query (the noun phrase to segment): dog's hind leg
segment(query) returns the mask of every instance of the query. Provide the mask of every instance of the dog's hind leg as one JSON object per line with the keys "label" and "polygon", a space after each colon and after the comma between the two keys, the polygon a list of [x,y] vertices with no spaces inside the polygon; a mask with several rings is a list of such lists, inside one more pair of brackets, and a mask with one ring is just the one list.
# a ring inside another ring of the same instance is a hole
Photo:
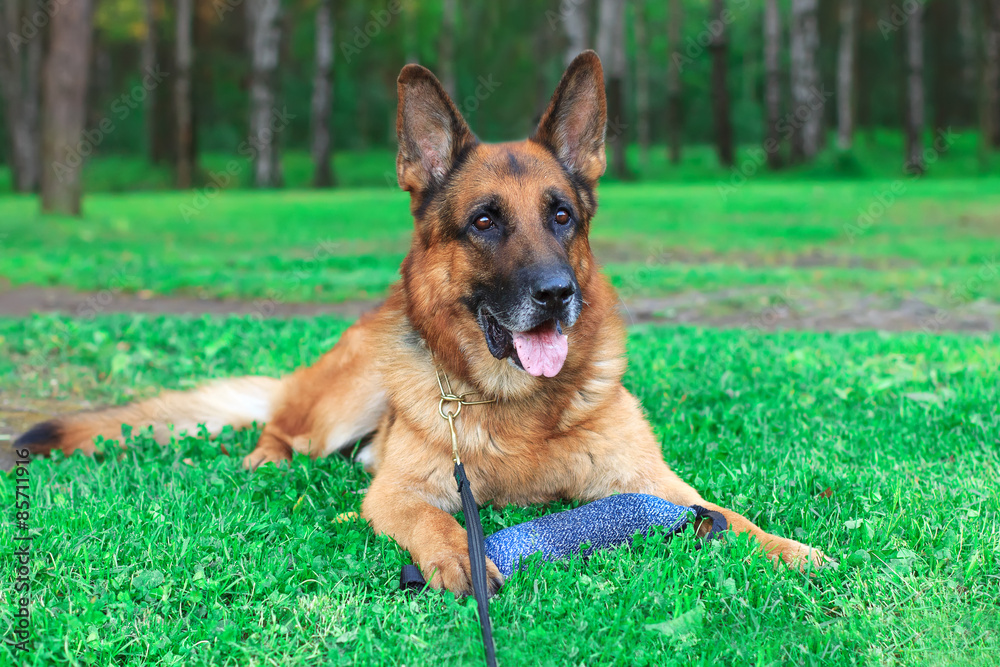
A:
{"label": "dog's hind leg", "polygon": [[386,395],[376,365],[375,339],[379,335],[380,311],[364,316],[346,330],[334,347],[312,366],[300,369],[286,378],[281,398],[254,451],[244,459],[244,466],[251,469],[265,463],[279,463],[291,460],[293,450],[317,458],[348,447],[375,430],[387,407]]}

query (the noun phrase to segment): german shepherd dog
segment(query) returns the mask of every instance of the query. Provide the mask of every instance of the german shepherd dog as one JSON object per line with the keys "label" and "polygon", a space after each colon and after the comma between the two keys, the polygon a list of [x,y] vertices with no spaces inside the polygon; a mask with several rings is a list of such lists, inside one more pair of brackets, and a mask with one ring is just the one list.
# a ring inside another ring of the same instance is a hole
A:
{"label": "german shepherd dog", "polygon": [[[495,402],[465,409],[456,422],[458,450],[479,503],[526,505],[564,499],[595,500],[616,493],[647,493],[680,505],[699,505],[722,513],[735,533],[750,532],[771,559],[799,568],[826,562],[824,554],[798,542],[766,533],[743,516],[708,502],[670,470],[636,399],[623,387],[625,330],[616,309],[617,297],[593,257],[587,236],[597,208],[595,185],[605,170],[606,103],[599,56],[587,50],[570,63],[532,138],[517,143],[485,144],[477,140],[433,73],[417,65],[406,65],[398,78],[398,182],[410,195],[415,228],[400,280],[382,306],[358,320],[317,363],[281,379],[248,377],[217,381],[190,392],[169,392],[146,402],[57,418],[35,426],[15,443],[41,455],[53,450],[94,452],[94,437],[120,438],[122,423],[152,428],[157,439],[169,441],[168,423],[180,431],[266,423],[255,449],[243,461],[247,468],[289,461],[294,450],[317,458],[339,451],[375,432],[363,461],[374,477],[362,505],[362,518],[410,552],[432,586],[463,594],[472,592],[466,533],[452,515],[460,510],[449,425],[439,413],[438,373],[449,379],[455,392]],[[487,563],[491,594],[504,581],[493,563]]]}

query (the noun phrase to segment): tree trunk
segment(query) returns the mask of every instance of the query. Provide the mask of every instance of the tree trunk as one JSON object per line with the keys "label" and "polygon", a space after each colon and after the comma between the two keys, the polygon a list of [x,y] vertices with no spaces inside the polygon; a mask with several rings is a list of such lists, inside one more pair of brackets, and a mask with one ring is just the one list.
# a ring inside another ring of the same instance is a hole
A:
{"label": "tree trunk", "polygon": [[978,80],[977,73],[977,45],[974,8],[973,4],[974,0],[958,0],[958,30],[962,60],[961,69],[962,102],[959,106],[961,118],[963,123],[973,124],[977,97]]}
{"label": "tree trunk", "polygon": [[636,48],[635,59],[636,87],[637,136],[640,152],[640,162],[643,167],[648,167],[651,140],[650,115],[650,80],[649,41],[646,23],[648,18],[645,2],[637,2],[635,6],[635,16],[634,25]]}
{"label": "tree trunk", "polygon": [[857,0],[841,0],[840,17],[840,40],[838,56],[837,89],[838,135],[838,148],[846,152],[852,148],[854,128],[854,89],[855,59],[857,35]]}
{"label": "tree trunk", "polygon": [[91,57],[93,5],[92,0],[74,0],[52,13],[50,21],[50,49],[44,65],[42,101],[42,144],[41,205],[43,213],[54,213],[80,216],[82,194],[81,169],[83,157],[79,149],[86,116],[86,95]]}
{"label": "tree trunk", "polygon": [[564,59],[564,65],[568,66],[574,58],[589,47],[590,23],[590,2],[586,0],[564,0],[560,5],[563,10],[563,21],[567,39],[567,48]]}
{"label": "tree trunk", "polygon": [[794,161],[812,160],[818,152],[823,124],[823,98],[820,90],[817,57],[819,42],[817,10],[819,0],[792,0],[791,36],[790,41],[791,63],[791,90],[793,107],[794,127],[792,138],[792,157]]}
{"label": "tree trunk", "polygon": [[682,121],[681,78],[680,80],[682,50],[681,39],[683,19],[683,8],[681,0],[670,0],[670,9],[668,35],[670,53],[667,74],[668,112],[668,131],[669,157],[670,163],[676,165],[680,163],[681,157],[681,127]]}
{"label": "tree trunk", "polygon": [[913,5],[905,27],[907,62],[907,112],[906,116],[907,174],[923,174],[925,170],[923,155],[923,135],[925,120],[924,61],[923,50],[923,27],[924,5],[918,2]]}
{"label": "tree trunk", "polygon": [[981,141],[983,156],[993,147],[1000,147],[1000,0],[984,0],[983,5],[985,15],[984,44],[984,60],[980,109]]}
{"label": "tree trunk", "polygon": [[[146,37],[142,44],[141,57],[141,64],[144,76],[155,70],[157,63],[157,23],[156,0],[144,0],[144,18],[146,30]],[[144,101],[144,132],[146,140],[147,157],[151,163],[155,162],[156,126],[156,97],[155,91],[148,91]]]}
{"label": "tree trunk", "polygon": [[709,46],[712,56],[712,99],[715,141],[720,164],[730,168],[734,163],[733,135],[730,112],[730,97],[728,87],[728,73],[729,37],[723,17],[725,9],[725,0],[713,0],[710,24],[723,27],[714,33]]}
{"label": "tree trunk", "polygon": [[[5,116],[9,141],[13,187],[16,192],[36,192],[39,186],[40,173],[39,92],[42,56],[42,35],[37,33],[33,37],[17,44],[11,43],[0,46],[0,85],[5,105]],[[20,11],[24,3],[17,0],[8,0],[0,15],[0,36],[21,35],[22,18],[31,14],[38,7],[35,1],[29,0],[24,12]]]}
{"label": "tree trunk", "polygon": [[155,98],[151,122],[153,126],[152,133],[151,156],[153,164],[168,164],[175,169],[177,149],[176,142],[176,125],[175,102],[176,70],[172,67],[176,64],[172,39],[157,40],[156,49],[156,61],[162,63],[170,63],[170,67],[163,67],[169,74],[170,85],[157,86],[149,95]]}
{"label": "tree trunk", "polygon": [[781,118],[781,19],[777,0],[766,0],[764,20],[765,67],[766,83],[765,98],[767,125],[767,138],[765,149],[768,164],[771,169],[780,169],[783,163],[781,151],[782,138],[779,126]]}
{"label": "tree trunk", "polygon": [[194,169],[193,150],[193,119],[191,73],[193,58],[193,0],[177,0],[176,7],[175,63],[176,73],[174,92],[174,108],[176,119],[177,156],[176,165],[176,183],[178,188],[185,189],[192,187]]}
{"label": "tree trunk", "polygon": [[332,76],[334,56],[333,47],[333,37],[334,33],[331,0],[320,0],[316,16],[315,68],[311,109],[312,139],[312,156],[315,168],[313,182],[314,188],[332,187],[335,183],[335,177],[331,162],[332,142],[330,128],[330,119],[332,111]]}
{"label": "tree trunk", "polygon": [[624,86],[625,66],[624,41],[624,0],[600,0],[599,11],[599,23],[597,37],[597,51],[604,61],[604,70],[606,82],[608,119],[607,142],[610,149],[612,170],[616,177],[623,179],[628,177],[626,154],[627,139],[626,135]]}
{"label": "tree trunk", "polygon": [[284,128],[273,125],[272,120],[278,118],[276,87],[276,75],[279,58],[281,33],[279,22],[282,0],[250,0],[247,6],[250,25],[250,35],[252,70],[250,124],[250,143],[254,150],[254,186],[260,188],[273,188],[282,186],[282,175],[277,134]]}
{"label": "tree trunk", "polygon": [[448,95],[454,100],[456,96],[456,87],[454,69],[454,39],[456,27],[456,15],[457,11],[456,0],[442,0],[442,17],[441,32],[438,45],[438,53],[437,74]]}

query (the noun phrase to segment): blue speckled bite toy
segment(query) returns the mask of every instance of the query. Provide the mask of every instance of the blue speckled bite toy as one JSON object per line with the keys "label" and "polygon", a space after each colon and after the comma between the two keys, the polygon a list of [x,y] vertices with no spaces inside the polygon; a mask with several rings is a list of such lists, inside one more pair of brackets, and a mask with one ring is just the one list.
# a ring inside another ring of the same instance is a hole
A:
{"label": "blue speckled bite toy", "polygon": [[[672,534],[681,531],[693,519],[711,519],[712,525],[705,538],[710,539],[729,527],[723,514],[697,506],[678,506],[654,496],[643,494],[622,494],[600,499],[578,508],[548,515],[501,530],[486,538],[484,542],[485,552],[506,579],[521,568],[523,561],[540,552],[544,560],[553,561],[577,555],[585,557],[600,549],[612,549],[630,542],[638,532],[646,536],[653,528],[662,527]],[[404,590],[421,590],[427,585],[417,565],[405,565],[400,576],[400,588]]]}
{"label": "blue speckled bite toy", "polygon": [[585,557],[597,550],[614,548],[630,542],[636,533],[647,534],[653,527],[662,527],[672,533],[682,530],[692,518],[710,517],[713,523],[708,538],[727,528],[726,520],[721,514],[696,506],[688,507],[675,505],[657,497],[643,494],[622,494],[601,499],[578,508],[544,516],[537,519],[501,530],[485,539],[486,553],[506,579],[519,569],[523,560],[540,552],[545,560],[553,561],[579,554]]}

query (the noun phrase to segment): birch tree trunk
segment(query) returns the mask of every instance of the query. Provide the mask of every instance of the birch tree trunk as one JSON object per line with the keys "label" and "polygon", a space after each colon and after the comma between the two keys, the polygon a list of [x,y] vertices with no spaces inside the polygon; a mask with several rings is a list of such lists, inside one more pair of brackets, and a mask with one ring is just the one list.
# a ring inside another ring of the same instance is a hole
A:
{"label": "birch tree trunk", "polygon": [[93,6],[92,0],[74,0],[52,13],[50,21],[50,49],[44,65],[42,88],[42,142],[41,207],[43,212],[79,216],[81,211],[82,188],[81,179],[82,156],[79,149],[86,116],[86,96],[91,55]]}
{"label": "birch tree trunk", "polygon": [[907,160],[907,172],[913,174],[923,174],[925,170],[923,155],[923,135],[925,120],[924,61],[923,50],[923,29],[924,5],[918,2],[913,5],[905,27],[907,62],[907,112],[906,116]]}
{"label": "birch tree trunk", "polygon": [[710,21],[722,28],[713,34],[709,47],[712,55],[712,99],[715,142],[720,164],[730,168],[734,163],[733,134],[731,120],[730,97],[728,87],[728,70],[729,38],[727,26],[723,20],[723,13],[725,9],[725,0],[713,0]]}
{"label": "birch tree trunk", "polygon": [[441,33],[439,39],[437,73],[442,84],[449,96],[454,100],[456,96],[456,87],[454,69],[454,41],[456,26],[456,15],[457,11],[456,0],[442,0],[442,18]]}
{"label": "birch tree trunk", "polygon": [[313,186],[319,188],[332,187],[335,183],[335,175],[331,163],[332,141],[330,127],[333,97],[332,76],[334,58],[333,45],[333,37],[334,33],[331,0],[320,0],[316,15],[315,36],[315,68],[311,106],[312,142],[312,156],[314,164]]}
{"label": "birch tree trunk", "polygon": [[278,116],[276,88],[276,75],[279,58],[281,32],[279,22],[282,0],[250,0],[247,6],[250,31],[251,64],[250,123],[250,141],[254,155],[254,186],[260,188],[273,188],[282,186],[282,175],[277,135],[284,128],[276,123]]}
{"label": "birch tree trunk", "polygon": [[779,127],[781,116],[781,18],[777,0],[766,0],[764,19],[765,72],[766,79],[765,88],[765,100],[767,124],[766,152],[768,165],[772,169],[780,169],[783,163],[781,151],[782,136]]}
{"label": "birch tree trunk", "polygon": [[670,56],[667,73],[668,111],[668,149],[670,162],[675,165],[679,164],[681,159],[681,135],[682,113],[681,84],[681,54],[682,50],[681,39],[683,20],[683,8],[681,0],[670,0],[670,7],[668,33]]}
{"label": "birch tree trunk", "polygon": [[[40,176],[40,154],[41,144],[39,122],[39,104],[43,38],[41,34],[36,34],[25,42],[12,43],[0,45],[0,88],[3,94],[6,124],[9,140],[13,190],[24,193],[38,191]],[[0,13],[0,36],[19,34],[22,18],[37,8],[37,1],[8,0]]]}
{"label": "birch tree trunk", "polygon": [[174,87],[174,110],[176,121],[177,158],[176,163],[176,183],[178,188],[185,189],[192,187],[194,170],[193,151],[193,120],[191,74],[193,59],[193,0],[176,0],[175,51],[175,63],[176,75]]}
{"label": "birch tree trunk", "polygon": [[564,66],[568,66],[574,58],[589,47],[590,23],[590,2],[586,0],[562,0],[563,12],[563,23],[567,38],[567,48],[564,59]]}
{"label": "birch tree trunk", "polygon": [[794,161],[812,160],[819,150],[823,116],[823,100],[819,85],[817,54],[819,44],[818,21],[818,0],[792,0],[791,34],[790,41],[791,63],[791,92],[795,130],[792,135],[792,157]]}
{"label": "birch tree trunk", "polygon": [[841,0],[840,15],[840,40],[838,56],[837,87],[838,135],[838,148],[843,151],[850,150],[853,144],[854,122],[854,78],[857,35],[856,31],[857,21],[857,0]]}
{"label": "birch tree trunk", "polygon": [[636,46],[636,70],[636,91],[637,136],[640,152],[640,163],[645,168],[649,163],[649,153],[651,140],[650,115],[650,80],[649,41],[646,23],[648,18],[645,1],[635,2],[635,11],[634,30]]}
{"label": "birch tree trunk", "polygon": [[627,144],[625,116],[624,82],[625,70],[624,37],[624,0],[600,0],[599,9],[599,23],[597,37],[597,51],[603,60],[606,83],[608,116],[607,143],[610,149],[612,170],[617,177],[623,179],[628,177],[625,149]]}

